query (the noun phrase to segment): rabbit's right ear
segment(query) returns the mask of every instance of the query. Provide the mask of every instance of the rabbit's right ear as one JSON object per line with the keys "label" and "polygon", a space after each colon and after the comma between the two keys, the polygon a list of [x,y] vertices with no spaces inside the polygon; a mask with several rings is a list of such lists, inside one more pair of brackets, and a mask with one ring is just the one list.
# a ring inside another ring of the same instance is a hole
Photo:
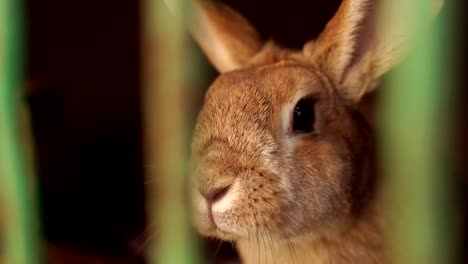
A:
{"label": "rabbit's right ear", "polygon": [[[386,10],[384,19],[380,19],[382,14],[378,12],[381,1],[373,0],[343,0],[337,12],[327,25],[317,40],[307,43],[304,48],[304,53],[309,60],[320,67],[335,84],[342,95],[351,101],[358,102],[364,94],[376,87],[376,80],[402,60],[407,53],[412,35],[417,34],[418,28],[414,28],[408,21],[411,14],[400,9],[397,4],[392,3],[391,9]],[[427,19],[420,23],[427,23],[440,12],[443,0],[432,0],[427,2],[434,4],[428,10]]]}
{"label": "rabbit's right ear", "polygon": [[263,45],[257,32],[246,19],[229,7],[222,3],[209,0],[195,0],[192,2],[193,14],[193,21],[191,21],[189,27],[194,38],[200,46],[211,62],[219,72],[225,72],[237,69],[242,67],[261,49]]}

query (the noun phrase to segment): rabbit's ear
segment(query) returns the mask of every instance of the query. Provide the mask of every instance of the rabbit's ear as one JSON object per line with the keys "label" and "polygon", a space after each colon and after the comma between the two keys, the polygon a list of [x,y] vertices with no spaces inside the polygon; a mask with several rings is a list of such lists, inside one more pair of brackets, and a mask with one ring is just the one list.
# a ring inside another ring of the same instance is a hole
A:
{"label": "rabbit's ear", "polygon": [[263,44],[260,40],[260,36],[257,32],[246,19],[229,7],[219,2],[207,0],[195,0],[192,5],[193,9],[193,20],[189,25],[191,33],[211,62],[219,72],[224,72],[234,70],[243,67],[261,48]]}
{"label": "rabbit's ear", "polygon": [[[409,38],[416,29],[408,26],[407,18],[411,15],[401,10],[394,10],[383,13],[378,13],[380,7],[375,3],[382,1],[370,0],[343,0],[337,12],[327,25],[316,41],[311,41],[305,45],[304,52],[310,61],[322,68],[325,72],[337,85],[344,97],[354,102],[358,102],[364,94],[375,88],[377,79],[402,60],[409,47]],[[435,5],[432,13],[433,17],[438,13],[442,5],[443,0],[433,0]],[[430,16],[428,13],[428,21]]]}

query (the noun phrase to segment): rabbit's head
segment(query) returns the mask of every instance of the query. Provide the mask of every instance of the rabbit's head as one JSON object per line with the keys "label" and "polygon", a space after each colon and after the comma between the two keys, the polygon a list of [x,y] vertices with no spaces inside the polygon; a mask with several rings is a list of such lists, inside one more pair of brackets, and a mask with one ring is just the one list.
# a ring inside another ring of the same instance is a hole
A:
{"label": "rabbit's head", "polygon": [[374,21],[372,1],[356,0],[344,0],[335,15],[318,38],[305,44],[302,51],[284,49],[271,42],[262,42],[257,33],[245,19],[228,7],[217,2],[196,2],[195,7],[197,18],[192,25],[193,35],[215,67],[222,73],[207,91],[203,107],[198,118],[192,144],[192,166],[191,185],[195,227],[203,234],[228,240],[247,239],[264,234],[276,240],[304,237],[315,237],[332,230],[340,230],[348,224],[371,194],[372,141],[369,126],[359,112],[357,106],[363,96],[375,87],[377,79],[398,61],[404,47],[405,32],[389,29],[378,35]]}

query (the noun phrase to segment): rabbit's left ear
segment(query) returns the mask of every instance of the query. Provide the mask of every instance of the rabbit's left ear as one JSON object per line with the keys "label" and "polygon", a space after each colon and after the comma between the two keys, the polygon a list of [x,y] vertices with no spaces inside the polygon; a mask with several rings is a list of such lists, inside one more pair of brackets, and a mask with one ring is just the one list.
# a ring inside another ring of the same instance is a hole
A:
{"label": "rabbit's left ear", "polygon": [[215,67],[221,73],[238,69],[244,67],[253,56],[262,48],[264,44],[255,28],[242,16],[234,10],[220,1],[212,0],[192,0],[193,18],[189,26],[192,35],[211,62]]}
{"label": "rabbit's left ear", "polygon": [[[379,14],[376,0],[343,0],[337,12],[327,25],[316,41],[311,41],[304,46],[304,53],[312,63],[318,65],[337,87],[341,94],[347,99],[353,102],[358,102],[364,94],[375,88],[377,79],[402,60],[408,48],[408,39],[416,31],[408,26],[404,10],[395,10],[395,12],[388,12],[389,16],[384,19],[378,19]],[[434,0],[433,16],[437,15],[441,8],[443,0]],[[428,22],[430,15],[428,13]]]}

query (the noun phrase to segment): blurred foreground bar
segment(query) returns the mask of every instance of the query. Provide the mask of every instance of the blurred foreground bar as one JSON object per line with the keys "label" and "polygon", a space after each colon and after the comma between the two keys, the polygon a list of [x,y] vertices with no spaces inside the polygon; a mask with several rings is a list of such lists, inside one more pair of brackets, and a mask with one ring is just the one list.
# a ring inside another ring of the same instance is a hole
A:
{"label": "blurred foreground bar", "polygon": [[453,22],[456,17],[454,5],[456,1],[446,1],[440,16],[432,22],[428,15],[433,11],[435,0],[387,0],[382,9],[384,15],[388,16],[390,12],[396,11],[394,19],[401,21],[403,26],[416,29],[412,52],[406,61],[390,76],[388,85],[384,90],[381,112],[383,121],[382,138],[381,144],[384,148],[382,162],[386,172],[386,190],[391,202],[392,223],[394,228],[390,234],[395,255],[390,256],[398,263],[426,264],[437,263],[454,263],[457,252],[456,238],[454,234],[454,200],[450,188],[452,183],[447,168],[447,162],[451,159],[447,148],[449,140],[449,118],[452,114],[448,97],[454,90],[454,53],[456,48]]}
{"label": "blurred foreground bar", "polygon": [[38,236],[38,227],[33,187],[34,183],[33,178],[28,174],[32,171],[30,160],[26,159],[24,154],[26,148],[30,149],[25,140],[30,135],[29,131],[23,131],[24,127],[20,127],[25,121],[21,115],[21,101],[24,64],[23,27],[22,23],[24,19],[21,0],[0,0],[0,211],[0,235],[0,239],[4,239],[0,246],[0,253],[5,255],[0,257],[0,261],[10,264],[33,264],[40,263]]}
{"label": "blurred foreground bar", "polygon": [[188,132],[189,132],[187,112],[188,108],[187,95],[187,73],[192,63],[190,51],[187,44],[184,24],[189,13],[188,1],[180,0],[167,0],[171,7],[170,13],[163,0],[145,0],[143,6],[143,77],[144,131],[145,160],[147,167],[147,209],[152,240],[152,244],[148,249],[147,256],[151,263],[196,263],[198,254],[195,249],[190,227],[186,198],[185,179],[187,160]]}

